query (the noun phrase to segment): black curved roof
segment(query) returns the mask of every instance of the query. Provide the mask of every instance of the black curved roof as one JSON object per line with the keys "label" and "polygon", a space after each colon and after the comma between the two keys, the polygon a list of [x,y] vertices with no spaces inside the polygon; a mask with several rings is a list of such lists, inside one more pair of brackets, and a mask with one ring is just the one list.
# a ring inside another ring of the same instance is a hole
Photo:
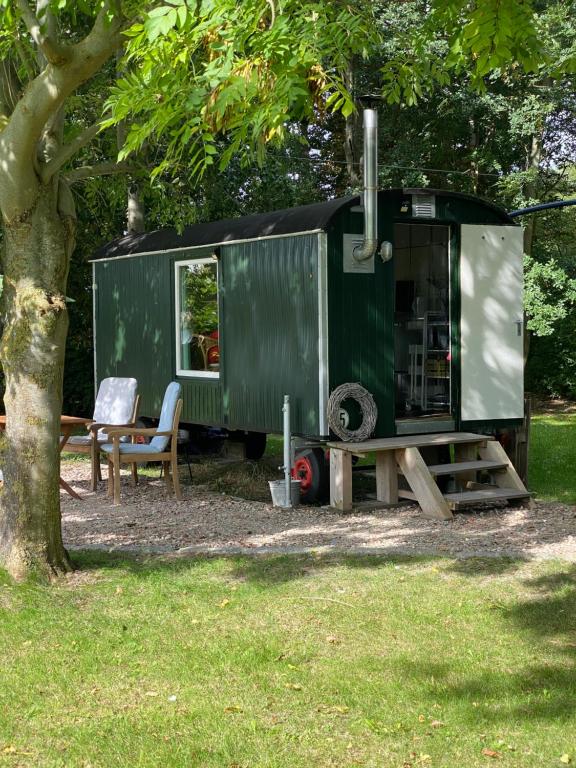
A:
{"label": "black curved roof", "polygon": [[266,213],[193,225],[185,228],[179,235],[175,229],[164,229],[137,235],[129,235],[111,242],[98,249],[93,257],[94,260],[138,253],[170,250],[195,246],[208,245],[322,229],[326,228],[333,216],[339,209],[359,200],[357,195],[333,200]]}
{"label": "black curved roof", "polygon": [[[167,251],[205,245],[215,245],[232,241],[251,240],[263,237],[286,235],[293,233],[327,229],[334,215],[340,210],[360,203],[360,196],[349,196],[318,203],[243,217],[198,224],[187,227],[179,234],[174,228],[157,230],[147,233],[124,236],[102,246],[96,251],[91,260],[106,259],[134,254]],[[427,188],[419,189],[385,189],[379,192],[379,198],[384,197],[411,194],[430,194],[467,199],[489,208],[500,216],[504,222],[514,223],[504,210],[495,205],[468,194]]]}

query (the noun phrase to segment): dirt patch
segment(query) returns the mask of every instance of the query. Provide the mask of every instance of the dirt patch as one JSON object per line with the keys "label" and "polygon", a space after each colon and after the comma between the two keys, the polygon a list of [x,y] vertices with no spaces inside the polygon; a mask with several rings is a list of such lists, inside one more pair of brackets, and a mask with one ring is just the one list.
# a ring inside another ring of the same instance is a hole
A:
{"label": "dirt patch", "polygon": [[249,500],[208,489],[197,482],[198,468],[193,468],[193,483],[189,480],[187,467],[180,467],[184,498],[180,503],[167,494],[163,479],[143,477],[136,489],[131,486],[127,474],[122,476],[122,505],[114,507],[106,495],[105,482],[96,493],[89,493],[89,465],[83,462],[63,463],[63,476],[84,498],[80,502],[61,492],[64,539],[67,547],[163,553],[232,552],[295,552],[313,549],[384,554],[438,554],[448,556],[488,556],[501,555],[532,558],[559,558],[576,562],[576,506],[538,501],[533,507],[476,509],[457,514],[452,521],[426,521],[416,505],[341,514],[327,507],[299,507],[289,511],[275,508],[267,501]]}
{"label": "dirt patch", "polygon": [[567,414],[576,413],[576,402],[570,400],[560,399],[552,399],[542,400],[534,398],[532,401],[532,414],[537,415],[542,414],[546,415]]}

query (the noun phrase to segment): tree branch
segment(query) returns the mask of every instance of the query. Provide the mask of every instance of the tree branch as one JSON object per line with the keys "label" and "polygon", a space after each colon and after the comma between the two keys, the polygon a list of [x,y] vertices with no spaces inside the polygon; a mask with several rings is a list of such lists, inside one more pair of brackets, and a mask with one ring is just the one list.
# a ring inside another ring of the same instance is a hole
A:
{"label": "tree branch", "polygon": [[0,134],[0,153],[6,165],[5,172],[0,177],[0,204],[4,218],[9,221],[30,209],[38,193],[39,178],[35,166],[38,143],[50,118],[57,113],[69,95],[96,73],[121,44],[121,33],[125,20],[123,16],[115,16],[110,20],[108,16],[110,8],[105,2],[97,15],[92,28],[85,38],[68,48],[70,59],[63,66],[49,65],[28,85],[10,117],[8,124]]}
{"label": "tree branch", "polygon": [[26,49],[18,35],[14,41],[14,45],[22,66],[25,69],[28,79],[32,79],[36,76],[38,69],[37,71],[36,63],[30,53]]}
{"label": "tree branch", "polygon": [[71,50],[68,46],[64,46],[60,44],[49,35],[44,33],[41,28],[41,24],[36,15],[31,9],[27,0],[16,0],[22,18],[32,38],[49,63],[58,66],[67,62],[71,56]]}
{"label": "tree branch", "polygon": [[62,147],[58,153],[48,162],[42,166],[40,173],[42,183],[46,184],[80,149],[88,144],[96,136],[100,129],[100,123],[95,123],[84,130],[73,140],[68,144]]}
{"label": "tree branch", "polygon": [[66,173],[64,178],[71,184],[89,178],[107,175],[112,175],[124,173],[134,173],[143,169],[142,167],[123,162],[116,163],[111,162],[94,165],[81,166]]}

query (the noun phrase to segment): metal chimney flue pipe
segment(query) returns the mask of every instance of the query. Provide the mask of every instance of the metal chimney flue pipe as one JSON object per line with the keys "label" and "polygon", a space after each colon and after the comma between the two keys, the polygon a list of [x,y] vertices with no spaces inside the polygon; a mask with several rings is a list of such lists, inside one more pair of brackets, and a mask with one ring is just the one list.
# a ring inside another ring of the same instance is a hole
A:
{"label": "metal chimney flue pipe", "polygon": [[363,134],[364,138],[363,165],[364,190],[363,195],[364,217],[364,241],[353,250],[353,257],[358,261],[364,261],[373,257],[376,252],[378,244],[377,225],[378,214],[377,209],[378,175],[378,115],[376,109],[366,108],[363,112]]}

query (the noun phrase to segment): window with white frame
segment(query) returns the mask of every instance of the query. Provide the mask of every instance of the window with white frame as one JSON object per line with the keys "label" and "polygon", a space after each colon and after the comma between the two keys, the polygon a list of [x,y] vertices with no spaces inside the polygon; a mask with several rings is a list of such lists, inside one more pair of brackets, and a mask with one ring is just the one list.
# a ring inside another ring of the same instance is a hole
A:
{"label": "window with white frame", "polygon": [[220,357],[219,352],[218,281],[218,262],[212,258],[200,258],[175,264],[176,291],[176,321],[177,371],[178,375],[189,375],[211,377],[218,377]]}

